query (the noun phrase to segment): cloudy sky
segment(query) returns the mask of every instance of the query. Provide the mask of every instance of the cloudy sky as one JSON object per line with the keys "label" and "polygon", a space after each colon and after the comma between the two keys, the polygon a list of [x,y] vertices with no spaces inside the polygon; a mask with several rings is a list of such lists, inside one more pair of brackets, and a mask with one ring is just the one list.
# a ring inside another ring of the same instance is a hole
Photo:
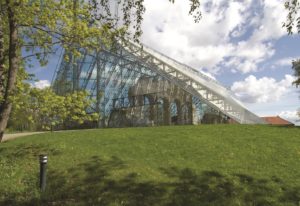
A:
{"label": "cloudy sky", "polygon": [[[300,58],[299,44],[300,40],[300,35],[288,36],[282,25],[286,17],[286,12],[284,8],[284,1],[280,0],[201,0],[202,18],[199,23],[194,23],[193,18],[187,15],[189,10],[188,0],[177,0],[175,4],[171,4],[166,0],[145,0],[146,8],[146,13],[144,17],[142,42],[151,47],[177,60],[204,72],[208,73],[234,92],[239,99],[252,111],[260,116],[271,115],[279,115],[293,121],[297,120],[296,111],[300,107],[299,100],[300,90],[291,85],[294,79],[291,64],[292,59]],[[42,70],[38,68],[33,71],[41,81],[36,83],[39,88],[48,84],[51,79],[53,70],[56,65],[56,61],[50,61],[48,69]]]}

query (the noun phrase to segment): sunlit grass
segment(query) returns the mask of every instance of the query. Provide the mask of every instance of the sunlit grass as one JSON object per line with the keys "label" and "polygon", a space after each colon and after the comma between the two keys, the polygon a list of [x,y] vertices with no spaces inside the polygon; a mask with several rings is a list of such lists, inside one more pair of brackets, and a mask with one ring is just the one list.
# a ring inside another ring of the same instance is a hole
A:
{"label": "sunlit grass", "polygon": [[[244,125],[204,125],[202,126],[182,126],[88,130],[46,133],[6,142],[0,145],[0,204],[29,205],[35,204],[48,205],[297,205],[300,200],[300,152],[300,129],[296,128]],[[38,175],[39,169],[38,156],[42,153],[48,154],[48,184],[47,191],[41,198],[38,189]]]}

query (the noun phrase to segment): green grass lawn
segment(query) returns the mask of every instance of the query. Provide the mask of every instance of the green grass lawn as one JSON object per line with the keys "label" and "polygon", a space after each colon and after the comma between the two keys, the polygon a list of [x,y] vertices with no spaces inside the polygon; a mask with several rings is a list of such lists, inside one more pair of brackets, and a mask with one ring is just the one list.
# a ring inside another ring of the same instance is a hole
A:
{"label": "green grass lawn", "polygon": [[[273,127],[268,126],[230,125],[205,125],[201,126],[183,126],[88,130],[48,133],[26,137],[6,142],[0,145],[0,205],[131,205],[182,205],[186,206],[193,205],[250,205],[300,205],[300,128]],[[47,190],[41,195],[38,188],[38,179],[39,167],[38,154],[48,154],[48,169]]]}

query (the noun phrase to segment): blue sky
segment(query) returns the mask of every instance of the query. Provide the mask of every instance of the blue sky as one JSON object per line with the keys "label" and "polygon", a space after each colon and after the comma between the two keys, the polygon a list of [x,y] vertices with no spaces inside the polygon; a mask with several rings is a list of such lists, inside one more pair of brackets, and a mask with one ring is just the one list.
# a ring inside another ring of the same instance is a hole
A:
{"label": "blue sky", "polygon": [[[282,25],[286,17],[286,12],[284,8],[284,1],[280,0],[207,0],[201,1],[202,19],[198,24],[194,23],[192,17],[188,15],[189,6],[188,1],[177,0],[174,5],[165,0],[145,0],[146,12],[144,17],[142,42],[163,53],[210,75],[232,90],[241,101],[252,111],[259,115],[279,115],[294,122],[297,118],[297,111],[299,107],[299,90],[290,84],[294,79],[291,64],[292,59],[300,58],[299,44],[300,40],[300,35],[288,35]],[[41,81],[36,83],[37,87],[42,87],[50,82],[57,63],[57,56],[53,56],[46,68],[36,67],[30,70]]]}

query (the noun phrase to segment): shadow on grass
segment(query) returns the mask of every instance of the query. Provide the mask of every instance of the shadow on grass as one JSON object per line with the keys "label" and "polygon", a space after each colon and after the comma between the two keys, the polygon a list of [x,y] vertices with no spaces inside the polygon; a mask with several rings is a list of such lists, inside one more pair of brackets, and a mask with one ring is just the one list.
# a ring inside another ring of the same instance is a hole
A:
{"label": "shadow on grass", "polygon": [[115,156],[108,160],[104,160],[96,156],[87,162],[63,172],[49,171],[47,190],[40,198],[29,198],[25,201],[17,201],[17,198],[12,195],[0,204],[7,205],[106,205],[153,206],[157,205],[170,206],[185,206],[214,205],[218,206],[227,205],[231,206],[238,205],[254,205],[258,206],[275,205],[298,205],[300,200],[300,188],[289,188],[279,179],[275,177],[268,179],[258,179],[242,174],[234,174],[226,176],[214,171],[209,171],[198,174],[191,169],[163,168],[160,171],[168,177],[166,182],[150,181],[141,181],[135,173],[123,175],[119,178],[114,178],[112,174],[122,171],[126,171],[126,164]]}
{"label": "shadow on grass", "polygon": [[47,154],[52,156],[61,154],[61,151],[58,149],[49,147],[48,145],[42,144],[21,144],[16,147],[13,148],[3,147],[0,148],[0,153],[1,157],[3,157],[12,161],[14,160],[21,159],[29,158],[33,158],[37,159],[37,157],[41,154]]}

